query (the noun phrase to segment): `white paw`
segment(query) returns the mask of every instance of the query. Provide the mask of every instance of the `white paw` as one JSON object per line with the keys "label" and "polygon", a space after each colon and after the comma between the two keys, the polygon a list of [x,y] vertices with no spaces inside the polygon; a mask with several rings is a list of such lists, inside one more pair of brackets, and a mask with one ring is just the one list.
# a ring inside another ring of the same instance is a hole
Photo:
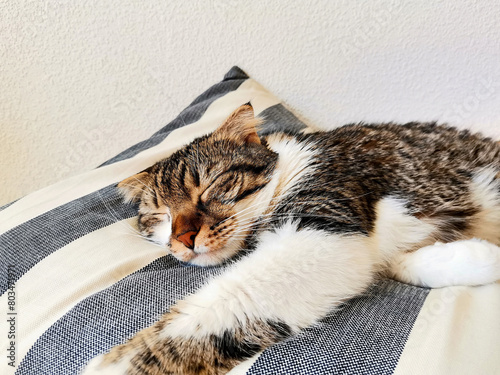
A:
{"label": "white paw", "polygon": [[444,244],[440,243],[422,248],[412,253],[402,255],[394,265],[392,271],[397,279],[417,285],[435,288],[457,285],[466,285],[470,286],[487,284],[500,279],[500,247],[486,241],[477,239],[472,239],[453,242]]}
{"label": "white paw", "polygon": [[104,357],[104,354],[102,354],[93,358],[82,370],[79,375],[126,375],[129,363],[131,356],[127,356],[114,363],[102,366],[102,361]]}

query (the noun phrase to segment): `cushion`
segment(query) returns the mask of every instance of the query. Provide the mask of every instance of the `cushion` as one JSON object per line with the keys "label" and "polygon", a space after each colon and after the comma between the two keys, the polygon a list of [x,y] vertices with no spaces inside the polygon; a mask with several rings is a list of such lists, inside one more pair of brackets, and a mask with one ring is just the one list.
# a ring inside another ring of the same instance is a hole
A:
{"label": "cushion", "polygon": [[[238,106],[250,101],[256,113],[264,118],[263,131],[270,132],[281,129],[306,129],[305,125],[276,98],[237,67],[233,67],[222,80],[203,93],[171,122],[149,138],[126,150],[94,170],[73,177],[33,193],[0,209],[0,305],[4,312],[0,322],[0,346],[2,374],[40,374],[61,375],[76,374],[93,357],[108,350],[154,322],[177,300],[199,288],[206,280],[221,271],[220,267],[200,268],[179,263],[162,248],[141,238],[136,229],[136,207],[123,202],[115,187],[118,182],[148,167],[197,137],[212,131]],[[500,309],[500,283],[476,288],[458,287],[433,290],[411,286],[391,280],[382,280],[362,296],[352,299],[339,311],[332,313],[316,325],[265,351],[232,370],[232,374],[348,374],[489,373],[500,372],[500,360],[496,354],[500,344],[500,320],[497,316]]]}

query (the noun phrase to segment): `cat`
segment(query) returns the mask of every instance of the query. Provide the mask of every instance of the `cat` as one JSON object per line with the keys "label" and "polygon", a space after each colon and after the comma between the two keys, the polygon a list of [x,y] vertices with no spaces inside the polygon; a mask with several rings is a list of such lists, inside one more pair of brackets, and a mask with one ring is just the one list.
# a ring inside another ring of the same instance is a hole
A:
{"label": "cat", "polygon": [[225,271],[195,293],[178,302],[154,325],[140,332],[127,342],[92,360],[82,374],[224,374],[242,361],[311,325],[350,298],[364,292],[381,275],[419,286],[478,285],[500,280],[500,145],[487,138],[447,126],[425,123],[365,125],[353,124],[325,132],[300,133],[282,132],[258,136],[259,121],[249,103],[236,109],[222,125],[211,134],[198,138],[166,159],[117,184],[127,202],[139,202],[138,227],[145,237],[162,245],[180,261],[199,266],[209,266],[233,261]]}

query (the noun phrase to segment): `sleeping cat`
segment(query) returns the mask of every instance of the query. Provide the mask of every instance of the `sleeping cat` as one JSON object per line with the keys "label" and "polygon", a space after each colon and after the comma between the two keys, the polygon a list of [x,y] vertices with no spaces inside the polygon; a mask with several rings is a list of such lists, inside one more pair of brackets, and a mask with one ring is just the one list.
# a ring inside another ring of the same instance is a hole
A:
{"label": "sleeping cat", "polygon": [[402,125],[348,125],[331,131],[306,134],[276,133],[260,137],[257,133],[259,123],[249,103],[237,109],[214,133],[200,138],[146,170],[121,182],[118,187],[128,201],[139,202],[138,226],[144,236],[164,246],[180,261],[202,266],[233,262],[224,272],[195,293],[178,302],[154,325],[140,332],[126,343],[91,361],[83,374],[224,374],[243,360],[311,325],[350,298],[364,292],[381,274],[419,286],[477,285],[500,280],[500,145],[488,139],[449,127],[417,123]]}

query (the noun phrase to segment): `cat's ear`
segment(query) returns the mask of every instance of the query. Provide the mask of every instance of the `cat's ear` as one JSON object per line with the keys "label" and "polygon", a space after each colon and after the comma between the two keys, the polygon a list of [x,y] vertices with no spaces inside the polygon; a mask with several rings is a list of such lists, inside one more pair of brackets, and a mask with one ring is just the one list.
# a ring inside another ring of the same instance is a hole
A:
{"label": "cat's ear", "polygon": [[214,133],[216,136],[227,139],[230,139],[242,144],[247,144],[251,143],[258,144],[262,143],[257,133],[259,125],[261,124],[262,120],[258,118],[255,118],[252,104],[248,103],[241,106],[234,111]]}
{"label": "cat's ear", "polygon": [[151,167],[145,170],[125,179],[117,184],[120,193],[123,197],[126,202],[135,202],[139,201],[142,195],[143,191],[149,189],[148,183],[150,179],[150,175]]}

